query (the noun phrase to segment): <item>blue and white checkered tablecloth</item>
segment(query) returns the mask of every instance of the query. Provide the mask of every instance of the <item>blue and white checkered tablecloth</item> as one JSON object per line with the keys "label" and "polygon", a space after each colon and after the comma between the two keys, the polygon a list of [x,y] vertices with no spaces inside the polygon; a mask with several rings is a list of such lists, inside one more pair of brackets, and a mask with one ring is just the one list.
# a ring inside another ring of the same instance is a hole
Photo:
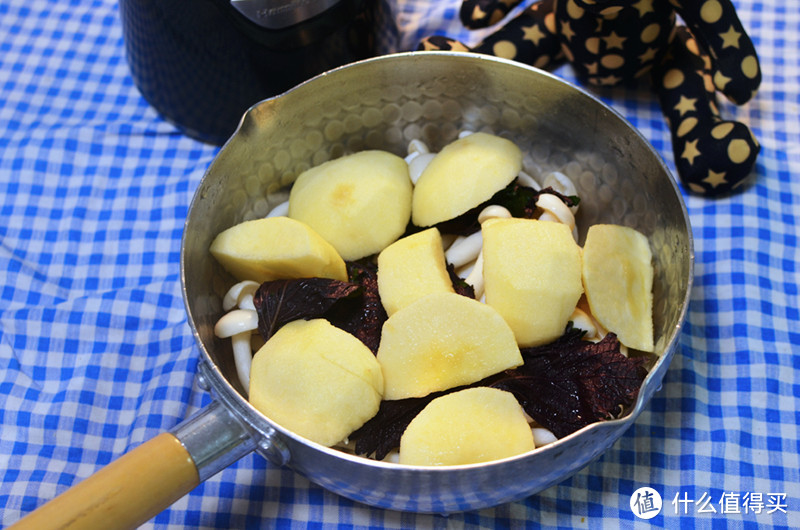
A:
{"label": "blue and white checkered tablecloth", "polygon": [[[32,1],[0,0],[0,485],[0,521],[6,526],[136,445],[176,425],[210,400],[195,382],[198,355],[180,296],[179,251],[183,223],[192,194],[218,148],[188,138],[158,116],[135,88],[127,65],[117,2],[110,0]],[[289,470],[274,468],[259,456],[249,455],[205,482],[145,525],[154,528],[367,528],[497,528],[541,525],[566,528],[640,526],[719,528],[800,528],[800,319],[798,293],[798,221],[800,217],[800,9],[784,0],[734,1],[759,53],[765,78],[755,99],[743,107],[724,106],[723,111],[750,125],[762,144],[756,184],[742,193],[714,201],[686,195],[696,246],[696,280],[680,345],[659,392],[635,424],[606,454],[571,478],[528,499],[477,512],[442,516],[405,514],[374,509],[333,495]],[[458,1],[391,1],[399,30],[396,49],[414,48],[419,37],[436,32],[471,40],[456,20]],[[654,96],[646,89],[615,89],[602,97],[642,131],[673,168],[669,134]],[[637,521],[629,506],[631,494],[641,486],[653,486],[665,500],[661,514],[649,521]],[[574,82],[572,71],[564,66],[555,73]]]}

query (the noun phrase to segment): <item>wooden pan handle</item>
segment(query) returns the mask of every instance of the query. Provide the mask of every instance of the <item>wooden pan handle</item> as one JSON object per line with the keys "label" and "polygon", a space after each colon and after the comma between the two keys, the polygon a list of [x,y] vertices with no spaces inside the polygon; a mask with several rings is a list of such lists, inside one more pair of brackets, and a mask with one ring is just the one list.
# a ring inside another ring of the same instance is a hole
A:
{"label": "wooden pan handle", "polygon": [[191,456],[177,438],[172,433],[163,433],[127,453],[54,499],[48,502],[10,527],[9,530],[90,529],[134,528],[149,520],[197,486],[200,481],[197,469]]}

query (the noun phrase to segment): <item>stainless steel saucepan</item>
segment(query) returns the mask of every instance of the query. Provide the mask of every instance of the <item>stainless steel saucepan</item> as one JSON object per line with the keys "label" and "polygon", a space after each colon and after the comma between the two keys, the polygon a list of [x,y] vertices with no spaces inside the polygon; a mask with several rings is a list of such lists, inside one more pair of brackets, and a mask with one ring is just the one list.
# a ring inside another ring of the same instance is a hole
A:
{"label": "stainless steel saucepan", "polygon": [[[522,498],[565,480],[604,452],[631,426],[657,389],[676,350],[692,284],[693,245],[688,216],[678,188],[658,154],[628,122],[593,96],[548,73],[507,60],[455,52],[414,52],[378,57],[330,71],[251,108],[207,171],[196,192],[186,221],[181,256],[183,291],[189,322],[200,348],[199,381],[214,397],[213,403],[185,422],[135,449],[22,520],[20,525],[38,529],[59,526],[96,528],[129,527],[143,523],[209,477],[253,450],[277,465],[288,466],[331,491],[366,504],[394,510],[442,513],[479,509]],[[304,169],[349,152],[378,147],[405,156],[408,141],[417,138],[438,150],[463,130],[482,130],[512,138],[526,154],[524,166],[535,175],[558,169],[572,178],[582,199],[578,230],[583,234],[592,223],[607,222],[632,226],[649,236],[654,256],[654,318],[658,360],[644,382],[634,406],[620,419],[593,424],[556,442],[519,456],[484,464],[430,468],[374,461],[315,444],[277,425],[249,405],[238,381],[229,342],[215,338],[212,328],[222,313],[221,298],[233,282],[208,253],[210,241],[222,230],[244,220],[260,217],[288,196],[287,188]]]}

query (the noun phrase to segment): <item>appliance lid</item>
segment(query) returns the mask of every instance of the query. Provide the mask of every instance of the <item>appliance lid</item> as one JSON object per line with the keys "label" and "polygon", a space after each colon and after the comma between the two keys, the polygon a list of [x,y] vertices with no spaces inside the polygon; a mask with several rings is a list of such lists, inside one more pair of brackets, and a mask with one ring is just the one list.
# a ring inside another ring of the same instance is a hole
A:
{"label": "appliance lid", "polygon": [[285,28],[305,21],[318,15],[337,4],[341,0],[230,0],[230,4],[243,15],[256,24],[267,29],[277,30]]}

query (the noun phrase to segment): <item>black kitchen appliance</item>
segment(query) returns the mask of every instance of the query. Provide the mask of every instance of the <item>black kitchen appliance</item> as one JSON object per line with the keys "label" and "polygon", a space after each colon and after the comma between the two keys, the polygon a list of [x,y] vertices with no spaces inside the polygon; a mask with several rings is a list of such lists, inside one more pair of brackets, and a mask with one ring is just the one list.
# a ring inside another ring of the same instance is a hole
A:
{"label": "black kitchen appliance", "polygon": [[375,55],[375,0],[120,0],[120,13],[128,61],[134,82],[145,98],[165,119],[193,138],[213,144],[222,144],[231,136],[244,112],[258,101],[278,94],[315,75],[341,65]]}

